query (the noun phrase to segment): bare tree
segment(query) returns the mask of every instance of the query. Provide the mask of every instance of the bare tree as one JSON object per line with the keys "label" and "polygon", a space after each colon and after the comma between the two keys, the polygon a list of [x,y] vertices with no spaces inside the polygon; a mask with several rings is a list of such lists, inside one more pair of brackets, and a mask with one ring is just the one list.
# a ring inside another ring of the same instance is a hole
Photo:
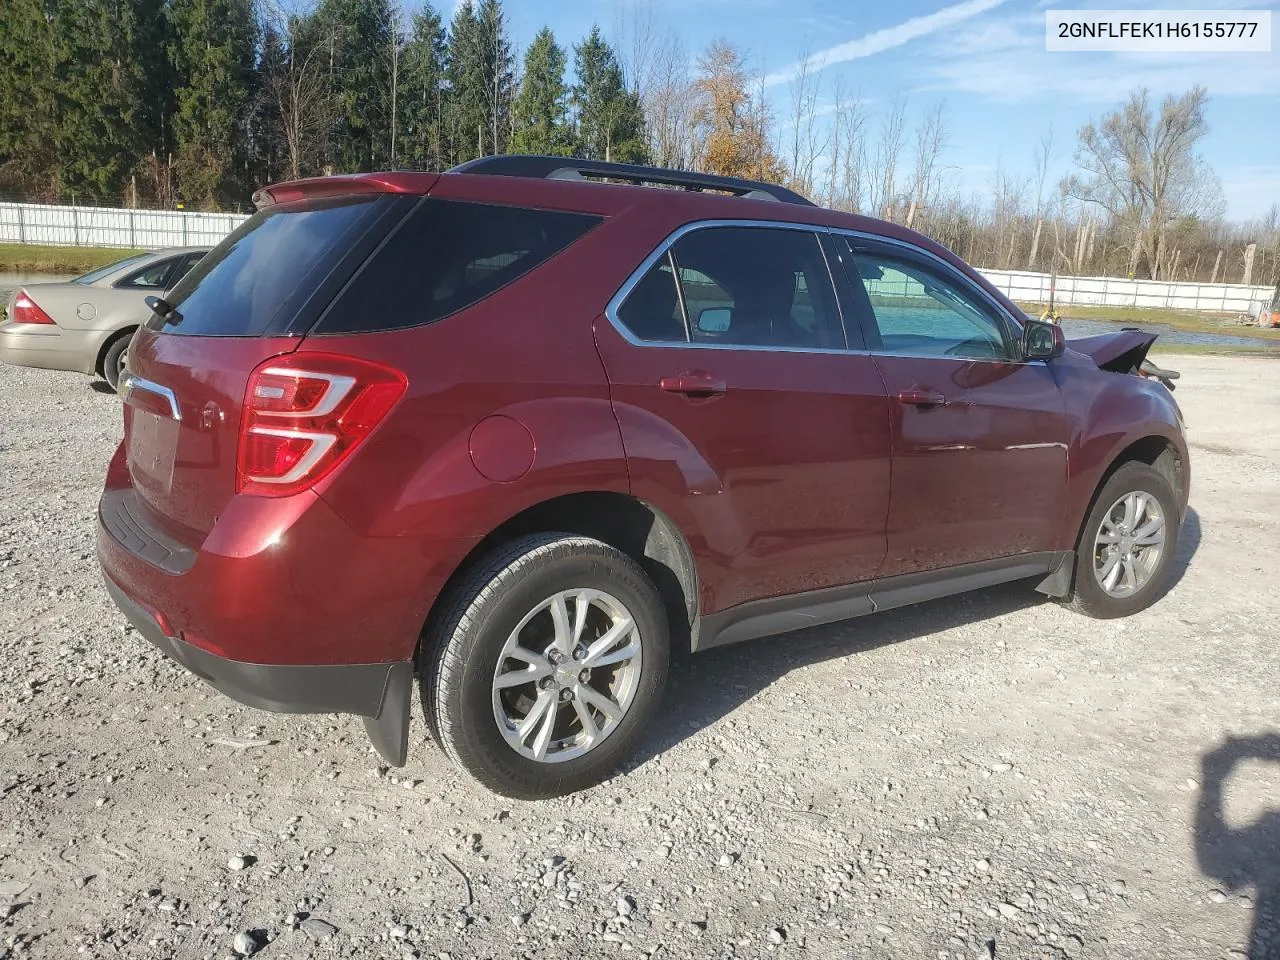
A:
{"label": "bare tree", "polygon": [[868,206],[874,214],[892,220],[897,199],[897,174],[905,139],[906,97],[895,97],[888,112],[881,118],[878,138],[870,167]]}
{"label": "bare tree", "polygon": [[646,90],[642,93],[651,157],[656,165],[677,168],[691,168],[695,162],[694,129],[695,94],[690,76],[688,54],[678,34],[669,30],[655,42],[650,75]]}
{"label": "bare tree", "polygon": [[1168,268],[1167,231],[1178,218],[1213,206],[1220,192],[1215,179],[1196,154],[1196,146],[1208,131],[1204,113],[1207,91],[1198,85],[1182,95],[1165,97],[1158,114],[1153,113],[1148,90],[1134,91],[1122,107],[1080,129],[1076,162],[1085,175],[1069,177],[1067,187],[1073,196],[1100,207],[1129,230],[1131,237],[1130,273],[1135,273],[1144,259],[1150,277],[1159,279]]}
{"label": "bare tree", "polygon": [[940,101],[925,113],[916,125],[910,207],[906,219],[906,226],[914,227],[917,214],[926,213],[937,189],[941,172],[939,161],[948,141],[948,133],[945,117],[945,101]]}
{"label": "bare tree", "polygon": [[860,93],[848,94],[843,77],[837,76],[833,89],[833,104],[831,141],[827,202],[830,207],[851,212],[860,210],[864,192],[865,150],[865,116]]}
{"label": "bare tree", "polygon": [[316,19],[285,8],[279,3],[264,3],[264,14],[279,40],[281,49],[264,58],[265,86],[271,107],[278,115],[289,179],[295,179],[316,168],[321,160],[334,114],[329,75],[334,37],[329,33],[318,36]]}
{"label": "bare tree", "polygon": [[1036,219],[1027,265],[1028,270],[1034,269],[1038,256],[1042,230],[1045,206],[1044,189],[1053,155],[1054,131],[1052,124],[1041,134],[1035,153],[1036,203],[1035,213]]}
{"label": "bare tree", "polygon": [[[814,61],[808,49],[802,49],[797,59],[797,70],[790,83],[792,113],[788,162],[793,187],[802,194],[812,193],[814,188],[814,171],[817,160],[826,150],[827,142],[823,141],[822,128],[817,119],[817,102],[820,95],[822,64]],[[764,100],[762,89],[760,99]]]}

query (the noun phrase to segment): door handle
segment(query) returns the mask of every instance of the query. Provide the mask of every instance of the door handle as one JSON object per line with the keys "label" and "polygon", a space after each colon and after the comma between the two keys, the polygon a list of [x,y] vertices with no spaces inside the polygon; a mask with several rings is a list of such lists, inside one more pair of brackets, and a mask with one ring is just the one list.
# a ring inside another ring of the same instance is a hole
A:
{"label": "door handle", "polygon": [[711,374],[699,371],[695,371],[673,376],[662,377],[658,384],[663,391],[684,394],[688,396],[708,396],[724,394],[728,388],[725,381],[715,378]]}
{"label": "door handle", "polygon": [[897,398],[901,403],[921,407],[947,406],[948,401],[942,394],[927,388],[914,387],[900,391]]}

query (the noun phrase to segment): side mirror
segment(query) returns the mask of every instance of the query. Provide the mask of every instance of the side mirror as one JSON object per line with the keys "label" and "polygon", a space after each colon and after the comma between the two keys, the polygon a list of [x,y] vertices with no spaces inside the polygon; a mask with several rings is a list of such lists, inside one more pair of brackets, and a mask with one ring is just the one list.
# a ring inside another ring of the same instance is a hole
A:
{"label": "side mirror", "polygon": [[719,334],[728,332],[731,324],[732,312],[731,308],[705,308],[699,312],[696,323],[697,330],[702,333]]}
{"label": "side mirror", "polygon": [[1022,355],[1024,360],[1051,360],[1062,355],[1065,349],[1065,338],[1061,327],[1056,324],[1029,319],[1023,324]]}

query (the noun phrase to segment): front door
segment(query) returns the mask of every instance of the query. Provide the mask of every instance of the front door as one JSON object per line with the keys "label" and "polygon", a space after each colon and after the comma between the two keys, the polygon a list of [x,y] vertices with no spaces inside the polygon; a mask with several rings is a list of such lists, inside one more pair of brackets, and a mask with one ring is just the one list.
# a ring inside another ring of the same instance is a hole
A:
{"label": "front door", "polygon": [[883,559],[889,488],[890,412],[871,357],[849,352],[825,257],[812,231],[743,225],[694,229],[663,251],[595,328],[629,462],[633,494],[669,513],[688,532],[698,565],[702,613],[713,613],[749,601],[872,579]]}
{"label": "front door", "polygon": [[1018,360],[1017,330],[976,284],[936,258],[900,245],[852,237],[840,246],[854,302],[860,305],[866,336],[890,398],[893,429],[893,484],[883,577],[1055,549],[1065,501],[1068,445],[1072,430],[1049,365]]}

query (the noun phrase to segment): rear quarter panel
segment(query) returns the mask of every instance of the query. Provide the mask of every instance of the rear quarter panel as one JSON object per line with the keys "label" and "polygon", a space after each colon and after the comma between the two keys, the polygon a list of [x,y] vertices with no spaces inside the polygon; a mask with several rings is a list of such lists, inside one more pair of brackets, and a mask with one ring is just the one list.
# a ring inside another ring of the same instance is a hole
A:
{"label": "rear quarter panel", "polygon": [[341,517],[364,536],[405,538],[418,545],[418,579],[413,588],[422,620],[450,575],[481,539],[523,510],[562,495],[593,491],[630,492],[627,464],[604,370],[593,339],[592,321],[641,256],[632,224],[608,219],[557,256],[468,309],[431,324],[378,333],[310,335],[299,352],[333,350],[392,366],[407,374],[408,392],[353,458],[315,488]]}

